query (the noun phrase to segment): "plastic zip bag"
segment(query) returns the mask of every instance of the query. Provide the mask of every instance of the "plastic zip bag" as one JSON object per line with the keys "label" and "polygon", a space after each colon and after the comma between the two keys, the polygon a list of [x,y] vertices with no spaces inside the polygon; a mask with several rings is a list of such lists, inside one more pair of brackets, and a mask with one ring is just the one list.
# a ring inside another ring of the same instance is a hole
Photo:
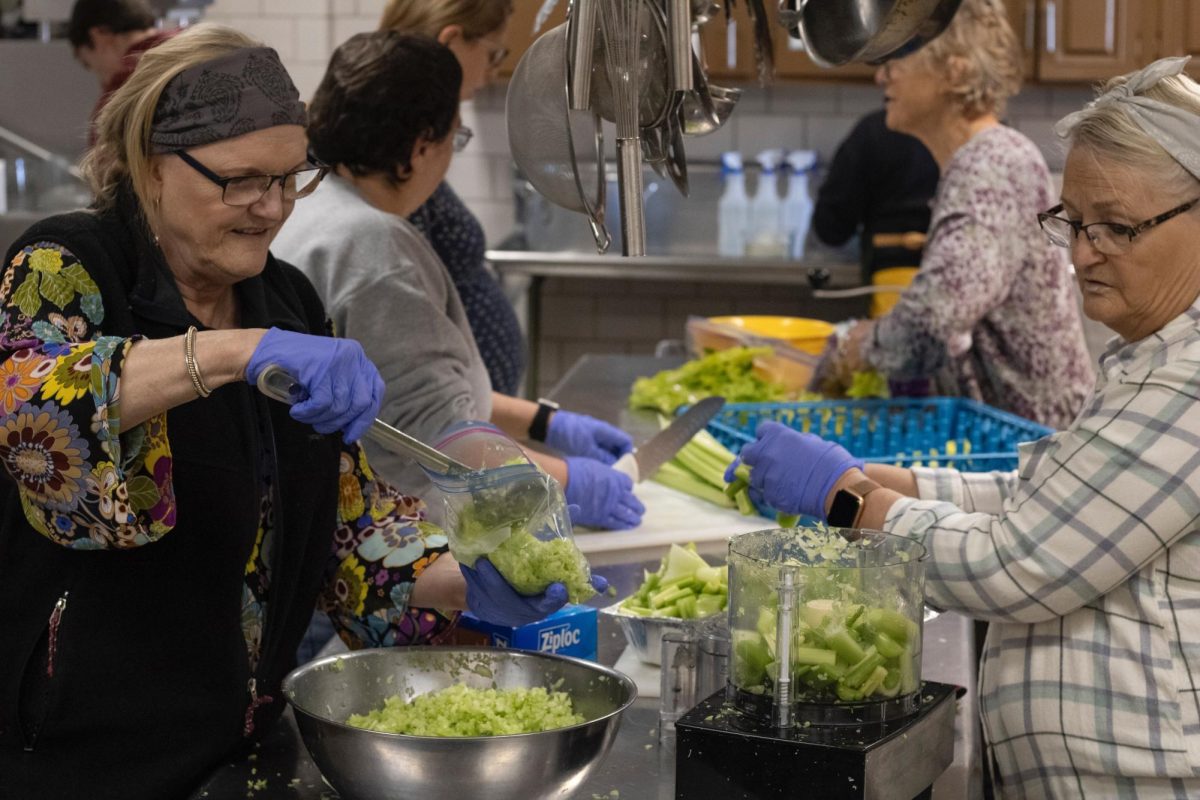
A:
{"label": "plastic zip bag", "polygon": [[563,582],[573,603],[593,597],[588,562],[575,544],[565,498],[557,482],[531,462],[519,446],[491,424],[479,422],[456,423],[436,442],[434,447],[476,471],[461,476],[426,472],[442,497],[450,549],[457,561],[473,568],[478,558],[486,557],[519,593],[533,595],[542,592],[553,582]]}

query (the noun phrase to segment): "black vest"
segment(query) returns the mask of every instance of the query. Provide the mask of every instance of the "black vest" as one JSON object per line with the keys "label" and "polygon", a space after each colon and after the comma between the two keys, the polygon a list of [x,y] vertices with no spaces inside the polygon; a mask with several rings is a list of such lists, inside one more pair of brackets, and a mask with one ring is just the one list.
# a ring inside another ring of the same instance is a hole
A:
{"label": "black vest", "polygon": [[[186,796],[218,762],[239,752],[278,717],[285,706],[278,689],[311,616],[330,550],[335,523],[340,437],[321,435],[289,418],[286,406],[268,400],[242,381],[168,412],[168,435],[173,458],[178,524],[159,541],[126,551],[85,551],[62,548],[35,532],[24,518],[14,481],[0,470],[0,798],[159,799]],[[193,320],[127,193],[116,211],[62,215],[40,222],[19,239],[5,258],[6,267],[19,247],[37,241],[57,242],[72,251],[100,287],[106,313],[100,328],[105,335],[163,338],[182,334]],[[326,334],[326,316],[314,289],[296,269],[270,258],[262,274],[237,285],[243,327],[276,327],[310,333]],[[244,573],[258,530],[265,473],[279,477],[271,482],[276,539],[269,557],[269,591],[259,666],[252,677],[241,626]],[[69,592],[56,627],[55,669],[47,676],[48,633],[55,606]],[[273,698],[252,711],[253,734],[245,736],[251,677],[259,693]]]}

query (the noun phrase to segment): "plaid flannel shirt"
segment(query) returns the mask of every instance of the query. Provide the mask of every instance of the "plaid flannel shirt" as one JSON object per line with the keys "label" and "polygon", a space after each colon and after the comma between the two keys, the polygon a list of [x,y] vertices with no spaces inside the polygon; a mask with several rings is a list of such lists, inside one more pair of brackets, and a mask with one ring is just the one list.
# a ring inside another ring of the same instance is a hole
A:
{"label": "plaid flannel shirt", "polygon": [[980,698],[988,747],[1005,798],[1200,798],[1200,302],[1155,334],[1134,344],[1116,340],[1102,359],[1097,390],[1068,430],[1020,446],[1017,472],[968,474],[946,469],[916,469],[920,499],[899,500],[889,512],[886,530],[921,540],[930,551],[926,592],[931,604],[991,621],[981,673]]}

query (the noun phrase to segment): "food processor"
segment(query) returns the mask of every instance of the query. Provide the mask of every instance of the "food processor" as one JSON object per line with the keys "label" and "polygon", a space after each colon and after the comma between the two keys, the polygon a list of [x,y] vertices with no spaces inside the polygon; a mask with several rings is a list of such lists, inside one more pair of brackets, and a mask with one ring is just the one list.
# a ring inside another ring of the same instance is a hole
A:
{"label": "food processor", "polygon": [[795,797],[907,800],[930,797],[934,781],[954,761],[955,686],[920,681],[924,595],[925,548],[917,541],[875,531],[816,527],[765,530],[732,537],[728,548],[730,658],[727,685],[676,720],[676,800]]}

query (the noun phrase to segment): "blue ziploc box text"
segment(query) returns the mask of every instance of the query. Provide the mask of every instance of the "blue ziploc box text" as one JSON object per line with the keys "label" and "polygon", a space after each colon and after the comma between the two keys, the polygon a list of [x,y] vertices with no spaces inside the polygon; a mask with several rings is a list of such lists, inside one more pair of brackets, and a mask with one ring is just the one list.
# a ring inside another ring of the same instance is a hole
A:
{"label": "blue ziploc box text", "polygon": [[463,612],[459,622],[459,627],[487,635],[490,644],[495,646],[550,653],[587,659],[595,661],[597,657],[597,609],[584,605],[568,605],[543,620],[518,627],[496,625],[480,620],[469,612]]}

